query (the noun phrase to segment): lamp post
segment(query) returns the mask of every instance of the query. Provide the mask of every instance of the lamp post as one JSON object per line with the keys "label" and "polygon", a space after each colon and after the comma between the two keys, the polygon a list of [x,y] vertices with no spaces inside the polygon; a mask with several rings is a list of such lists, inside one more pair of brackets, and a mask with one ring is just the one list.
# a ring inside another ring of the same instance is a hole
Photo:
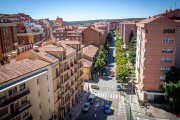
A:
{"label": "lamp post", "polygon": [[88,84],[88,93],[89,91],[89,82]]}

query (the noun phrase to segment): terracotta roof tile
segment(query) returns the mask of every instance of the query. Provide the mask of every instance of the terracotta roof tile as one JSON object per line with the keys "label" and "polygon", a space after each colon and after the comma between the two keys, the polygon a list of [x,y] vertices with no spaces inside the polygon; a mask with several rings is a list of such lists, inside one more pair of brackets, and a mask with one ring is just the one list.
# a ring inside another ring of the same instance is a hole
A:
{"label": "terracotta roof tile", "polygon": [[93,45],[90,45],[84,48],[83,49],[83,55],[89,56],[89,57],[93,58],[96,54],[98,50],[98,47],[97,47]]}
{"label": "terracotta roof tile", "polygon": [[66,56],[67,56],[76,52],[77,50],[63,43],[61,45],[64,49],[65,47],[66,52]]}
{"label": "terracotta roof tile", "polygon": [[93,62],[90,61],[86,59],[83,59],[83,67],[92,67]]}
{"label": "terracotta roof tile", "polygon": [[0,67],[0,83],[3,83],[13,79],[21,76],[26,74],[30,72],[32,72],[48,65],[50,64],[46,62],[38,59],[34,60],[28,59],[24,59],[24,60],[13,62]]}
{"label": "terracotta roof tile", "polygon": [[66,45],[71,44],[81,44],[81,42],[77,40],[63,40],[62,43],[64,44],[68,44]]}

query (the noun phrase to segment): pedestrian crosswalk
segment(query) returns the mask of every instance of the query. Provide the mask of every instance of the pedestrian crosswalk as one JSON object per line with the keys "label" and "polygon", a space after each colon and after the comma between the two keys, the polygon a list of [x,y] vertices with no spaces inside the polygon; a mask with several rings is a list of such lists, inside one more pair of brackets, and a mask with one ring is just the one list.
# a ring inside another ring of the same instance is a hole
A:
{"label": "pedestrian crosswalk", "polygon": [[120,114],[125,113],[125,110],[123,102],[120,101],[118,105],[118,113],[116,114]]}
{"label": "pedestrian crosswalk", "polygon": [[94,94],[98,97],[108,99],[108,98],[111,99],[119,99],[120,98],[120,94],[119,93],[111,92],[94,92],[96,93],[92,93]]}

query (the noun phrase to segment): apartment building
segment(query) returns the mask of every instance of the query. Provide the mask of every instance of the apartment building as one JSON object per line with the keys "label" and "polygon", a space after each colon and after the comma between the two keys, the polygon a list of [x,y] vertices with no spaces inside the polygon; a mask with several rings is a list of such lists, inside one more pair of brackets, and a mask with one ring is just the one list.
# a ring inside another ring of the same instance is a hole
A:
{"label": "apartment building", "polygon": [[53,32],[53,36],[54,36],[56,40],[67,40],[65,39],[73,40],[77,40],[81,42],[82,42],[82,33],[81,33],[74,31],[64,31],[56,30]]}
{"label": "apartment building", "polygon": [[36,23],[37,24],[42,26],[43,30],[44,37],[43,41],[45,41],[49,40],[52,36],[52,29],[51,28],[49,19],[39,19],[41,20],[37,20]]}
{"label": "apartment building", "polygon": [[83,77],[82,75],[84,81],[85,80],[90,80],[92,77],[92,70],[93,64],[95,61],[96,56],[98,51],[98,47],[91,45],[88,46],[83,48]]}
{"label": "apartment building", "polygon": [[132,38],[132,36],[136,38],[137,31],[136,22],[137,21],[124,21],[126,22],[121,22],[119,25],[118,29],[119,35],[119,37],[122,37],[125,47],[126,45],[127,47],[130,39],[131,36]]}
{"label": "apartment building", "polygon": [[50,64],[49,71],[49,77],[51,77],[52,83],[52,94],[50,101],[52,101],[51,118],[57,118],[61,120],[62,119],[66,116],[75,105],[77,101],[84,89],[83,88],[84,83],[82,77],[83,72],[82,69],[83,65],[82,60],[82,56],[81,43],[78,41],[59,41],[51,40],[47,42],[44,42],[42,46],[40,47],[34,46],[34,49],[32,50],[27,51],[21,54],[16,57],[16,60],[20,60],[28,58],[31,59],[39,59],[49,63]]}
{"label": "apartment building", "polygon": [[18,47],[18,53],[21,53],[27,50],[32,49],[33,45],[40,45],[43,41],[45,38],[44,39],[45,34],[44,36],[43,31],[44,30],[41,25],[37,25],[36,23],[18,22],[20,23],[17,23],[17,31]]}
{"label": "apartment building", "polygon": [[3,120],[17,120],[21,119],[26,120],[33,120],[48,119],[51,113],[52,109],[51,102],[53,101],[50,101],[52,92],[52,80],[50,80],[51,76],[49,76],[49,63],[46,62],[38,59],[34,60],[28,59],[18,61],[10,63],[0,67],[0,119]]}
{"label": "apartment building", "polygon": [[111,21],[109,24],[109,30],[116,30],[118,26],[119,22],[120,21]]}
{"label": "apartment building", "polygon": [[160,98],[162,97],[163,93],[160,86],[161,84],[165,79],[165,73],[169,71],[171,67],[171,66],[175,66],[180,61],[179,56],[177,51],[179,51],[180,41],[180,20],[179,22],[180,14],[180,10],[173,10],[175,11],[170,11],[163,14],[157,15],[146,19],[141,21],[142,22],[137,23],[137,41],[136,62],[136,77],[138,85],[137,86],[138,90],[137,91],[141,100],[156,101]]}
{"label": "apartment building", "polygon": [[105,42],[105,38],[106,40],[104,31],[97,29],[93,27],[89,27],[85,29],[82,31],[82,44],[87,45],[85,46],[90,45],[95,45],[96,47],[100,47],[99,46],[104,44]]}
{"label": "apartment building", "polygon": [[10,53],[12,52],[17,51],[18,45],[18,43],[16,33],[17,33],[16,28],[16,23],[9,23],[8,21],[1,19],[0,24],[0,62],[2,63],[4,59],[6,61],[8,59],[8,55],[12,54]]}

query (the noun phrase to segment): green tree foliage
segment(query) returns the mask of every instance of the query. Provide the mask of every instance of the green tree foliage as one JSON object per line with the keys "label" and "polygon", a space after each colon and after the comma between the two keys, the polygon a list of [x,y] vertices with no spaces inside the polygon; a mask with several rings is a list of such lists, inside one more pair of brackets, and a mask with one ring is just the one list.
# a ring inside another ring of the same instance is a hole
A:
{"label": "green tree foliage", "polygon": [[171,66],[171,70],[166,73],[166,77],[165,82],[163,82],[162,86],[164,93],[165,99],[172,104],[174,109],[178,108],[180,104],[180,95],[179,97],[180,89],[180,70],[173,66],[172,68]]}
{"label": "green tree foliage", "polygon": [[169,83],[165,82],[163,83],[164,95],[166,100],[170,102],[173,106],[174,110],[177,103],[179,106],[180,102],[180,95],[179,97],[180,89],[180,80],[178,83],[174,83],[170,82]]}
{"label": "green tree foliage", "polygon": [[177,83],[179,80],[180,82],[180,70],[179,70],[174,66],[172,66],[170,72],[169,70],[166,74],[166,77],[165,82],[170,83],[168,82]]}
{"label": "green tree foliage", "polygon": [[136,42],[135,38],[132,37],[131,41],[130,39],[129,48],[129,54],[128,58],[130,62],[134,65],[135,64],[136,54]]}
{"label": "green tree foliage", "polygon": [[106,60],[108,53],[108,52],[104,47],[102,44],[99,49],[99,52],[94,65],[94,69],[98,71],[100,71],[106,64]]}
{"label": "green tree foliage", "polygon": [[129,77],[128,72],[129,74],[128,70],[129,71],[127,67],[123,66],[122,66],[117,69],[116,80],[122,82],[123,83],[127,83],[129,81]]}
{"label": "green tree foliage", "polygon": [[126,83],[129,81],[129,68],[128,70],[126,63],[127,65],[127,59],[124,52],[122,48],[123,42],[123,40],[119,38],[117,34],[115,35],[117,36],[116,39],[115,43],[116,55],[115,59],[116,65],[116,78],[117,82]]}

